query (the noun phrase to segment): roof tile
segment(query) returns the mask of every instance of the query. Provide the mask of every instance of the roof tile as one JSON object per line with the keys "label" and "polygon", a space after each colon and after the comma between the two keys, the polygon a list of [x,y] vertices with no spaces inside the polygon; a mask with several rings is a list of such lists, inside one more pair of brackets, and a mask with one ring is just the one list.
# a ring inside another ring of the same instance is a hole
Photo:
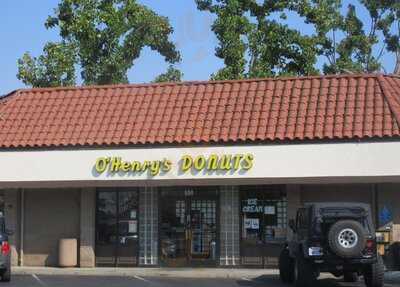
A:
{"label": "roof tile", "polygon": [[37,89],[20,90],[0,99],[0,147],[5,148],[20,147],[118,145],[157,143],[182,143],[242,141],[261,141],[282,140],[366,138],[400,137],[400,77],[391,75],[340,75],[293,78],[274,78],[232,81],[171,83],[90,87]]}

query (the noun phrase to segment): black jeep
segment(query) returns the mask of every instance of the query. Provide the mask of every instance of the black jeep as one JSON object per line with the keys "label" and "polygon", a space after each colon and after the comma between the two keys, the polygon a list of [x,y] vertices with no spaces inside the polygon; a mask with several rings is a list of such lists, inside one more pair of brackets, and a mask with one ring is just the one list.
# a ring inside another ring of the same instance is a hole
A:
{"label": "black jeep", "polygon": [[360,274],[364,276],[365,284],[369,287],[383,287],[384,275],[384,269],[382,258],[378,255],[374,227],[372,221],[370,205],[358,203],[311,203],[298,210],[296,221],[290,219],[289,226],[293,233],[281,253],[279,261],[280,277],[284,283],[294,283],[298,287],[309,287],[314,286],[320,272],[329,272],[337,277],[344,276],[345,282],[356,282]]}

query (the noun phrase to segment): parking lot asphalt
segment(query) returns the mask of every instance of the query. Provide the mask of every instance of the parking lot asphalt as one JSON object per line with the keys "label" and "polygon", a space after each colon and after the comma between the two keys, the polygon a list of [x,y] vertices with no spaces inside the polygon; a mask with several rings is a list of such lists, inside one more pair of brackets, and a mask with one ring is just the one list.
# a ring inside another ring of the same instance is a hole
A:
{"label": "parking lot asphalt", "polygon": [[[251,279],[244,277],[240,279],[213,279],[197,278],[193,279],[187,278],[173,278],[130,276],[119,277],[117,276],[82,276],[60,275],[33,275],[15,275],[10,283],[1,283],[0,286],[19,287],[95,287],[103,286],[106,287],[172,287],[209,287],[213,286],[224,287],[282,287],[287,285],[281,284],[277,275],[266,275]],[[365,286],[361,279],[359,283],[345,283],[331,277],[324,277],[319,280],[317,285],[311,287],[357,287]],[[387,287],[400,287],[400,278],[388,276],[385,285]]]}

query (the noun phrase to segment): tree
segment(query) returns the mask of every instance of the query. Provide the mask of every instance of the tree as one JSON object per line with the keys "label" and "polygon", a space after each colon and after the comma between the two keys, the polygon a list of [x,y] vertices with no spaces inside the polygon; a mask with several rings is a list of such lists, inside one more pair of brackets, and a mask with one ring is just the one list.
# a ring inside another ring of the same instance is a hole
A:
{"label": "tree", "polygon": [[70,86],[75,84],[75,69],[74,65],[76,57],[74,49],[65,42],[57,43],[50,42],[45,45],[44,49],[44,54],[38,57],[32,57],[27,53],[24,54],[22,58],[18,60],[18,78],[26,83],[35,87],[58,86]]}
{"label": "tree", "polygon": [[[175,63],[180,60],[180,56],[174,44],[168,39],[173,31],[167,18],[160,16],[145,6],[139,4],[134,0],[61,0],[53,16],[49,16],[45,24],[46,28],[59,28],[61,39],[60,43],[47,44],[44,49],[44,54],[37,58],[32,58],[27,52],[18,62],[19,71],[17,76],[26,84],[36,86],[53,86],[74,84],[73,70],[75,72],[75,66],[79,67],[84,84],[111,84],[128,82],[127,73],[139,56],[144,47],[149,47],[163,56],[168,63]],[[50,52],[48,46],[58,47]],[[65,57],[61,55],[66,52]]]}
{"label": "tree", "polygon": [[[320,72],[316,67],[317,58],[323,61],[322,71],[327,74],[344,73],[378,72],[382,70],[382,56],[386,53],[395,53],[397,60],[396,71],[400,74],[400,2],[396,0],[362,0],[352,1],[346,10],[342,8],[343,0],[195,0],[199,9],[213,14],[217,17],[212,26],[212,30],[216,35],[219,43],[216,49],[216,56],[224,60],[225,66],[212,76],[213,79],[234,79],[281,75],[308,75]],[[286,18],[289,13],[298,15],[305,23],[312,26],[307,35],[302,34],[297,28],[284,24]],[[368,19],[363,19],[357,9],[366,9]],[[280,20],[277,20],[276,14],[280,15]]]}
{"label": "tree", "polygon": [[[400,5],[398,0],[363,0],[353,1],[355,4],[348,4],[346,15],[341,15],[342,5],[342,0],[302,0],[300,6],[300,14],[306,18],[306,22],[314,25],[318,39],[319,54],[325,56],[328,61],[324,64],[323,71],[328,74],[345,72],[356,73],[366,72],[364,73],[378,72],[382,70],[382,65],[381,60],[385,52],[394,53],[398,55],[400,50],[399,31],[400,27],[399,22]],[[367,20],[364,14],[361,18],[357,12],[356,3],[359,9],[364,8],[367,12]],[[400,61],[399,56],[397,56],[398,62]]]}
{"label": "tree", "polygon": [[388,7],[389,12],[384,16],[381,22],[381,28],[383,32],[385,39],[385,43],[387,46],[387,51],[394,53],[396,58],[396,63],[394,71],[395,74],[400,75],[400,3],[398,0],[386,1],[385,2]]}
{"label": "tree", "polygon": [[175,68],[171,65],[170,65],[166,72],[156,77],[154,81],[152,82],[179,82],[182,80],[183,74],[181,71]]}
{"label": "tree", "polygon": [[277,21],[271,16],[275,13],[280,13],[282,19],[286,18],[286,11],[296,12],[296,5],[292,5],[292,1],[286,0],[265,1],[261,4],[255,0],[196,0],[198,8],[203,11],[208,11],[218,16],[212,25],[212,29],[220,43],[216,49],[216,56],[224,60],[225,66],[211,77],[215,79],[232,79],[280,75],[305,75],[314,74],[318,71],[314,68],[317,58],[317,52],[314,38],[301,33],[297,30]]}

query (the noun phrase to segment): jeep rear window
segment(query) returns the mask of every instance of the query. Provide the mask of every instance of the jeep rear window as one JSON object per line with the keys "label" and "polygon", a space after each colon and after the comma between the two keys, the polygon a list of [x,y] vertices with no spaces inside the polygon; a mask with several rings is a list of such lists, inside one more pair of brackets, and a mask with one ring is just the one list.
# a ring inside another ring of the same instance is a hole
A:
{"label": "jeep rear window", "polygon": [[341,207],[324,207],[326,208],[321,208],[320,213],[324,216],[333,216],[331,217],[341,216],[362,217],[368,216],[367,215],[366,211],[362,208]]}
{"label": "jeep rear window", "polygon": [[374,231],[372,226],[369,222],[368,217],[368,213],[365,209],[361,208],[353,207],[355,208],[349,207],[326,207],[320,209],[320,213],[325,220],[323,220],[327,223],[328,222],[333,223],[338,218],[347,218],[356,220],[362,224],[368,231],[371,235]]}

